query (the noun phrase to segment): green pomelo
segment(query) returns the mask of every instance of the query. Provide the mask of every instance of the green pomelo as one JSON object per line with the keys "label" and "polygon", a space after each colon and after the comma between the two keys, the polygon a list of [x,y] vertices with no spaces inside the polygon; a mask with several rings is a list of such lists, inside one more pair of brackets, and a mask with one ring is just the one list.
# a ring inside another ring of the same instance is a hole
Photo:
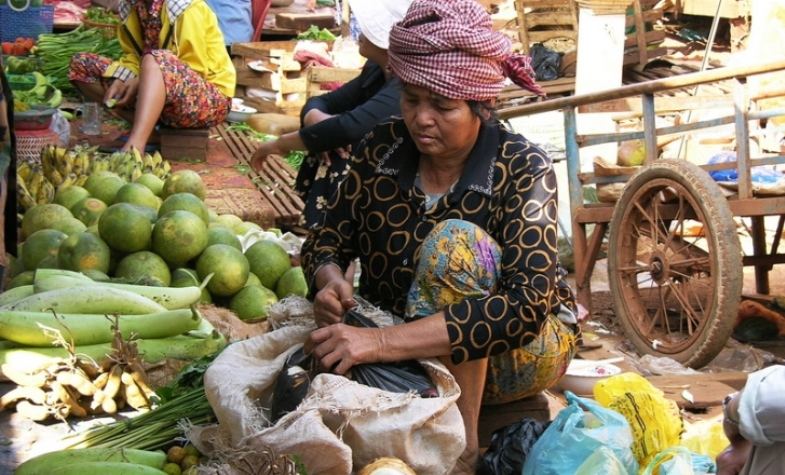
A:
{"label": "green pomelo", "polygon": [[96,187],[101,180],[106,177],[110,177],[121,178],[115,173],[107,170],[103,170],[91,174],[85,182],[83,187],[89,191],[95,187]]}
{"label": "green pomelo", "polygon": [[308,293],[308,287],[302,268],[298,266],[289,269],[281,276],[276,285],[275,291],[278,298],[282,299],[288,296],[294,295],[302,297],[306,297]]}
{"label": "green pomelo", "polygon": [[271,305],[278,301],[274,292],[264,287],[258,286],[248,286],[240,290],[230,301],[230,308],[240,319],[252,321],[266,319]]}
{"label": "green pomelo", "polygon": [[248,231],[252,230],[259,231],[263,231],[262,227],[255,223],[247,221],[243,221],[232,229],[238,235],[245,235]]}
{"label": "green pomelo", "polygon": [[87,269],[82,271],[83,274],[90,278],[94,281],[99,282],[109,282],[111,279],[107,274],[99,270],[95,269]]}
{"label": "green pomelo", "polygon": [[222,214],[217,217],[215,221],[216,222],[232,230],[243,222],[242,219],[232,214]]}
{"label": "green pomelo", "polygon": [[10,280],[6,286],[6,290],[25,285],[31,285],[34,283],[35,271],[25,271],[20,273]]}
{"label": "green pomelo", "polygon": [[158,219],[153,230],[152,241],[153,250],[173,267],[181,266],[202,253],[207,246],[207,228],[203,220],[191,212],[178,210],[167,213]]}
{"label": "green pomelo", "polygon": [[109,246],[97,236],[88,232],[83,232],[69,236],[63,241],[59,249],[58,258],[59,267],[64,269],[83,272],[90,270],[96,270],[106,274],[109,270],[110,258],[111,252]]}
{"label": "green pomelo", "polygon": [[86,225],[78,219],[74,217],[66,217],[52,224],[51,229],[55,229],[65,233],[65,234],[70,235],[83,232],[87,229]]}
{"label": "green pomelo", "polygon": [[233,247],[222,244],[216,244],[207,248],[198,259],[196,267],[197,273],[200,279],[204,279],[210,274],[214,274],[206,287],[212,295],[223,296],[229,296],[233,295],[243,288],[248,278],[249,270],[249,264],[242,252]]}
{"label": "green pomelo", "polygon": [[24,215],[22,222],[22,231],[24,237],[30,236],[37,231],[48,228],[53,224],[65,218],[73,216],[67,208],[61,205],[53,203],[36,205],[29,209]]}
{"label": "green pomelo", "polygon": [[204,202],[195,195],[191,193],[176,193],[171,195],[166,198],[158,211],[158,215],[162,216],[172,211],[180,210],[184,211],[188,211],[198,216],[207,224],[209,223],[208,209]]}
{"label": "green pomelo", "polygon": [[[63,232],[51,229],[43,229],[33,233],[26,239],[24,243],[22,259],[26,270],[34,270],[39,267],[42,260],[50,256],[57,258],[59,248],[62,243],[68,236]],[[45,263],[45,265],[52,266]]]}
{"label": "green pomelo", "polygon": [[164,180],[151,173],[145,173],[139,176],[135,182],[145,186],[157,196],[160,196],[162,193],[164,185]]}
{"label": "green pomelo", "polygon": [[37,269],[55,269],[59,268],[58,259],[58,255],[48,255],[41,259],[37,265]]}
{"label": "green pomelo", "polygon": [[242,247],[240,241],[233,231],[228,228],[219,225],[213,226],[211,225],[208,229],[208,246],[215,244],[223,244],[228,245],[242,251]]}
{"label": "green pomelo", "polygon": [[244,286],[245,287],[253,285],[262,286],[261,282],[257,276],[252,272],[249,272],[249,275],[247,280]]}
{"label": "green pomelo", "polygon": [[274,242],[266,240],[262,240],[253,244],[245,253],[249,263],[251,271],[258,277],[264,287],[270,289],[274,289],[279,279],[285,272],[291,268],[291,263],[289,255],[281,246]]}
{"label": "green pomelo", "polygon": [[199,174],[192,170],[178,170],[170,175],[165,181],[162,196],[164,198],[176,193],[186,192],[196,195],[199,199],[204,200],[206,193],[205,186]]}
{"label": "green pomelo", "polygon": [[115,175],[109,175],[107,176],[101,177],[91,184],[86,182],[85,187],[92,197],[99,199],[109,205],[113,204],[118,191],[126,184],[125,180]]}
{"label": "green pomelo", "polygon": [[148,188],[142,184],[134,183],[126,183],[118,190],[113,203],[129,203],[147,207],[157,211],[159,204],[157,196]]}
{"label": "green pomelo", "polygon": [[145,285],[169,286],[171,282],[171,274],[169,268],[166,263],[161,257],[154,253],[149,251],[141,251],[129,255],[123,258],[118,264],[115,273],[116,277],[120,277],[130,282],[139,283]]}
{"label": "green pomelo", "polygon": [[19,257],[17,257],[11,254],[8,254],[8,262],[7,273],[8,277],[12,278],[18,275],[24,271],[24,266],[22,257],[21,245],[19,245],[17,253]]}
{"label": "green pomelo", "polygon": [[98,223],[99,235],[113,250],[129,253],[144,250],[150,247],[152,231],[152,225],[149,218],[138,206],[127,203],[117,203],[109,207],[101,216]]}
{"label": "green pomelo", "polygon": [[54,203],[59,204],[69,209],[75,204],[85,198],[90,196],[89,192],[83,187],[75,185],[60,188],[56,193],[54,199]]}
{"label": "green pomelo", "polygon": [[102,213],[107,209],[107,205],[99,199],[90,197],[77,202],[71,209],[71,211],[75,217],[81,221],[87,226],[89,227],[97,223]]}
{"label": "green pomelo", "polygon": [[[177,268],[172,274],[172,279],[170,285],[172,287],[181,287],[200,286],[201,284],[198,278],[196,271],[188,268]],[[206,287],[201,292],[200,303],[212,303],[212,298]]]}

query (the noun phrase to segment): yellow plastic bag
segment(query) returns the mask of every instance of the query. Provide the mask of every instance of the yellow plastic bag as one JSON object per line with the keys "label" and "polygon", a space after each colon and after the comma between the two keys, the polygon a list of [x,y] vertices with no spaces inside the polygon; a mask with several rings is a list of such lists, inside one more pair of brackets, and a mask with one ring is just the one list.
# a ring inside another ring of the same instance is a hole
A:
{"label": "yellow plastic bag", "polygon": [[721,416],[718,418],[701,421],[691,424],[685,422],[685,431],[682,436],[681,445],[693,452],[707,456],[715,460],[717,455],[725,449],[730,443],[723,431]]}
{"label": "yellow plastic bag", "polygon": [[664,393],[638,374],[632,373],[624,373],[598,382],[594,388],[594,396],[597,402],[622,414],[630,425],[633,435],[632,451],[641,467],[646,467],[656,454],[679,443],[683,428],[683,424],[678,407],[675,402],[665,398]]}

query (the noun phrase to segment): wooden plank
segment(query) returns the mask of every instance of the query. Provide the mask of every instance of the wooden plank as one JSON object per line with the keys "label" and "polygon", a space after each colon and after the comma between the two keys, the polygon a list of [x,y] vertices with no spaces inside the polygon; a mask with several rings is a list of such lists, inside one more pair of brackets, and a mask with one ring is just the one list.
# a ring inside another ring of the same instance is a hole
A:
{"label": "wooden plank", "polygon": [[266,59],[270,57],[272,50],[294,51],[297,41],[292,40],[290,41],[269,41],[238,43],[233,43],[231,46],[231,54],[257,59]]}
{"label": "wooden plank", "polygon": [[[525,15],[526,26],[530,29],[541,26],[549,26],[558,25],[567,26],[572,30],[572,19],[569,11],[559,12],[542,12],[534,11]],[[566,29],[563,26],[562,29]]]}
{"label": "wooden plank", "polygon": [[274,211],[276,225],[293,225],[298,222],[304,205],[293,189],[296,173],[290,166],[278,157],[270,156],[259,172],[250,167],[250,160],[256,148],[257,142],[242,133],[227,130],[225,126],[217,127],[217,131],[229,148],[233,156],[240,162],[250,168],[249,175],[266,202],[270,204]]}
{"label": "wooden plank", "polygon": [[305,13],[283,12],[275,14],[275,23],[277,28],[292,29],[302,31],[308,29],[312,24],[320,28],[333,28],[335,25],[335,19],[333,14],[329,13]]}
{"label": "wooden plank", "polygon": [[[642,18],[644,23],[651,23],[655,22],[663,17],[663,11],[660,9],[652,9],[654,10],[642,11]],[[632,15],[627,15],[625,21],[625,29],[636,25],[636,18]]]}
{"label": "wooden plank", "polygon": [[[681,12],[685,14],[714,17],[717,10],[717,0],[680,0],[681,8]],[[746,1],[732,0],[726,0],[722,2],[719,16],[723,18],[736,18],[748,15],[750,12]]]}
{"label": "wooden plank", "polygon": [[359,76],[361,69],[340,68],[326,67],[310,67],[307,72],[308,81],[313,82],[347,82]]}
{"label": "wooden plank", "polygon": [[[660,43],[664,40],[666,36],[666,32],[663,30],[654,30],[645,33],[643,39],[646,45],[652,45],[650,44]],[[625,49],[634,47],[639,46],[637,35],[631,35],[626,38],[624,45]]]}
{"label": "wooden plank", "polygon": [[528,31],[529,41],[530,44],[537,43],[542,43],[553,38],[563,37],[573,39],[578,39],[578,32],[571,30],[554,30],[550,31]]}

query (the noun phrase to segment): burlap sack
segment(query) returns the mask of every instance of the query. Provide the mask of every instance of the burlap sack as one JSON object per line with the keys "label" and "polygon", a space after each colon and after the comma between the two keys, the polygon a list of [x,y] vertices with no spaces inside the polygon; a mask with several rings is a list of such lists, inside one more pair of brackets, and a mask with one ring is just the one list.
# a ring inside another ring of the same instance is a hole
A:
{"label": "burlap sack", "polygon": [[[288,356],[302,345],[314,327],[297,325],[281,327],[267,334],[234,344],[223,351],[210,367],[205,375],[205,391],[219,422],[218,430],[191,433],[195,443],[211,455],[220,455],[231,466],[231,450],[246,454],[255,445],[269,447],[281,454],[296,454],[305,466],[309,474],[349,474],[379,457],[390,456],[402,459],[421,475],[449,473],[465,446],[464,426],[456,404],[460,391],[453,377],[445,367],[435,360],[421,361],[439,390],[440,398],[422,398],[413,394],[392,393],[358,384],[344,377],[332,374],[320,374],[313,379],[307,396],[296,410],[283,417],[273,426],[269,426],[268,420],[274,383]],[[298,316],[302,316],[302,301],[289,303]],[[279,306],[273,310],[275,321],[281,323],[280,311],[287,311]],[[237,473],[227,469],[223,473]]]}

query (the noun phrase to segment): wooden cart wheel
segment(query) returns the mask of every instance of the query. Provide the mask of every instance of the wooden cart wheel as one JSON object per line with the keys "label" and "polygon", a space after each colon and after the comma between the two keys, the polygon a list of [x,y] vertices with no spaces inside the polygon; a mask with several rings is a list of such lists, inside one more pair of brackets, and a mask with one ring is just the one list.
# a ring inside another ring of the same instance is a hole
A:
{"label": "wooden cart wheel", "polygon": [[614,308],[626,335],[641,353],[670,357],[686,365],[697,368],[709,363],[723,347],[732,332],[742,289],[742,254],[732,213],[719,187],[704,170],[688,162],[676,160],[658,160],[640,171],[629,180],[614,210],[610,224],[608,268],[609,282]]}

